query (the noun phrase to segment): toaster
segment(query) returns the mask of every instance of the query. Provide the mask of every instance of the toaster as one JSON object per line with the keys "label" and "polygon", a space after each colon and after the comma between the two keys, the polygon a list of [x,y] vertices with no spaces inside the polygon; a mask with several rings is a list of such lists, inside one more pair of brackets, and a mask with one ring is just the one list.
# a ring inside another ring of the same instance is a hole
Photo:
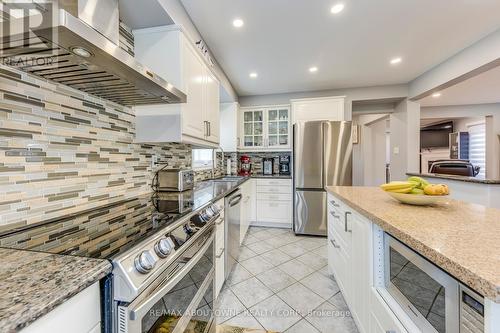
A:
{"label": "toaster", "polygon": [[157,172],[157,189],[160,191],[168,191],[181,192],[187,190],[192,189],[194,185],[194,174],[193,170],[187,169],[162,169]]}

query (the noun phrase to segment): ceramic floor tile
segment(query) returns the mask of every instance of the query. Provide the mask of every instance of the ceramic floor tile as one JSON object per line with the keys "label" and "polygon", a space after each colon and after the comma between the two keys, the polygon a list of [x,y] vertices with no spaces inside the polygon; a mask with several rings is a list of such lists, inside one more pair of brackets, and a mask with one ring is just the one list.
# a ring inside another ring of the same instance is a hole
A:
{"label": "ceramic floor tile", "polygon": [[266,261],[276,266],[280,265],[292,259],[292,257],[282,251],[278,249],[273,249],[273,250],[263,253],[263,254],[259,256],[265,259],[265,261]]}
{"label": "ceramic floor tile", "polygon": [[285,236],[281,235],[277,235],[263,241],[268,244],[269,244],[275,248],[276,248],[289,244],[290,242],[289,238]]}
{"label": "ceramic floor tile", "polygon": [[287,330],[286,329],[285,333],[320,333],[317,329],[304,319],[302,319]]}
{"label": "ceramic floor tile", "polygon": [[345,311],[350,311],[341,292],[338,292],[327,301],[336,307],[338,310]]}
{"label": "ceramic floor tile", "polygon": [[306,317],[306,320],[322,332],[331,332],[354,333],[358,332],[356,325],[350,314],[339,310],[327,301],[315,309],[311,314]]}
{"label": "ceramic floor tile", "polygon": [[282,332],[289,328],[303,318],[300,315],[278,297],[275,295],[250,308],[249,310],[264,328],[270,331]]}
{"label": "ceramic floor tile", "polygon": [[259,242],[259,239],[249,234],[247,234],[247,235],[243,241],[242,244],[246,246],[250,244],[256,243]]}
{"label": "ceramic floor tile", "polygon": [[316,272],[299,281],[302,284],[326,300],[339,292],[340,290],[337,284],[334,280],[327,277],[317,272]]}
{"label": "ceramic floor tile", "polygon": [[266,231],[271,234],[274,235],[281,235],[286,234],[290,232],[290,229],[278,228],[268,228]]}
{"label": "ceramic floor tile", "polygon": [[255,277],[249,279],[233,286],[231,286],[231,289],[238,299],[248,308],[271,296],[274,293]]}
{"label": "ceramic floor tile", "polygon": [[324,257],[319,254],[311,252],[308,252],[296,258],[300,261],[312,268],[316,270],[320,269],[322,268],[328,264],[328,260]]}
{"label": "ceramic floor tile", "polygon": [[259,280],[275,293],[293,284],[297,281],[289,275],[278,268],[274,268],[274,269],[264,272],[256,276]]}
{"label": "ceramic floor tile", "polygon": [[239,263],[237,263],[234,267],[228,278],[228,279],[225,284],[232,285],[233,285],[241,282],[253,276],[254,275],[247,270]]}
{"label": "ceramic floor tile", "polygon": [[311,253],[314,253],[320,255],[325,258],[328,258],[328,250],[327,245],[322,245],[322,246],[318,248],[311,251]]}
{"label": "ceramic floor tile", "polygon": [[238,261],[242,261],[253,257],[257,255],[257,253],[256,253],[245,246],[241,246],[240,249],[239,254]]}
{"label": "ceramic floor tile", "polygon": [[226,321],[222,324],[226,325],[243,328],[254,329],[264,329],[260,323],[252,316],[248,310],[245,311]]}
{"label": "ceramic floor tile", "polygon": [[247,245],[248,248],[254,252],[258,254],[261,254],[271,250],[274,249],[274,246],[263,241],[258,241],[258,242]]}
{"label": "ceramic floor tile", "polygon": [[252,235],[252,236],[262,241],[263,240],[265,240],[274,237],[274,235],[268,232],[266,231],[268,230],[265,230],[261,232],[257,232],[253,234]]}
{"label": "ceramic floor tile", "polygon": [[221,323],[229,319],[246,310],[245,306],[241,303],[232,291],[228,288],[224,288],[219,295],[215,303],[214,310],[214,315],[216,318],[217,323]]}
{"label": "ceramic floor tile", "polygon": [[316,271],[314,269],[306,265],[300,261],[296,259],[293,259],[293,260],[286,262],[278,267],[285,272],[297,280],[300,280],[308,275]]}
{"label": "ceramic floor tile", "polygon": [[288,244],[281,247],[279,249],[285,253],[293,257],[297,257],[302,255],[308,252],[309,251],[303,248],[304,247],[298,246],[295,244],[298,242],[293,242],[295,243]]}
{"label": "ceramic floor tile", "polygon": [[304,316],[308,314],[317,307],[324,302],[323,298],[317,295],[303,285],[299,283],[295,283],[276,294],[281,298],[281,299],[299,313]]}
{"label": "ceramic floor tile", "polygon": [[326,277],[327,277],[331,278],[335,280],[332,274],[330,274],[328,266],[326,266],[317,271],[319,273]]}
{"label": "ceramic floor tile", "polygon": [[296,243],[297,244],[305,249],[309,251],[311,251],[320,247],[326,244],[323,238],[317,237],[313,237],[315,238],[309,238],[301,240]]}
{"label": "ceramic floor tile", "polygon": [[260,273],[271,269],[275,267],[274,265],[266,261],[266,260],[259,256],[245,260],[240,263],[247,271],[249,271],[252,275],[256,275]]}

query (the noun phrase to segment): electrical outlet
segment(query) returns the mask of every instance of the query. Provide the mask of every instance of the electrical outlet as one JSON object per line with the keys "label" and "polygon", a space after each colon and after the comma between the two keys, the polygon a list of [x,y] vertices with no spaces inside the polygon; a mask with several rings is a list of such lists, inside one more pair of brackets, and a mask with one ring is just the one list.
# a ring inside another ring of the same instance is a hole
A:
{"label": "electrical outlet", "polygon": [[158,159],[157,155],[152,155],[151,158],[151,169],[154,169],[156,167],[158,160]]}

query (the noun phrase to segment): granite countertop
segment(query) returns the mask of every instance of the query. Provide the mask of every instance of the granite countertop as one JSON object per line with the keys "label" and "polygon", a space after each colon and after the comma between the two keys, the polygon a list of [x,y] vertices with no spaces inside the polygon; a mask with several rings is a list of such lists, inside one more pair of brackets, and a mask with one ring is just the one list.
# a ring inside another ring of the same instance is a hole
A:
{"label": "granite countertop", "polygon": [[452,200],[447,204],[426,207],[406,205],[397,202],[377,187],[353,187],[333,186],[327,188],[328,192],[337,197],[352,208],[378,225],[384,230],[422,255],[432,262],[484,296],[500,304],[500,210],[466,202]]}
{"label": "granite countertop", "polygon": [[112,267],[110,262],[106,260],[92,259],[80,257],[58,255],[29,251],[0,248],[0,255],[2,262],[0,269],[0,326],[2,332],[16,332],[25,327],[81,291],[98,281],[111,272]]}
{"label": "granite countertop", "polygon": [[488,184],[500,184],[500,179],[489,179],[478,177],[472,177],[455,175],[439,174],[432,174],[412,173],[407,173],[408,176],[415,176],[431,178],[443,179],[459,181],[475,183]]}

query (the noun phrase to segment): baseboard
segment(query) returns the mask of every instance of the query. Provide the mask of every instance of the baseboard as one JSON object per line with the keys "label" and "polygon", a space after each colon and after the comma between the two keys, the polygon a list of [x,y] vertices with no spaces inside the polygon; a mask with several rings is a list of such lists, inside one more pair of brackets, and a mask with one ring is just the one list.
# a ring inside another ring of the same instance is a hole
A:
{"label": "baseboard", "polygon": [[292,223],[273,222],[255,221],[251,221],[249,226],[263,227],[280,228],[287,229],[291,229],[292,227]]}

